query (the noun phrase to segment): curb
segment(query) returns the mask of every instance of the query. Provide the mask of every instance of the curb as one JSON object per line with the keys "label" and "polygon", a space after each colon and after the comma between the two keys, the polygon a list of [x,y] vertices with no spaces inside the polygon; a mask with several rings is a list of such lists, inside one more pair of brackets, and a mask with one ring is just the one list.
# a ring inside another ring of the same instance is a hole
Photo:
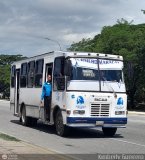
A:
{"label": "curb", "polygon": [[[21,140],[16,143],[21,143],[25,145],[29,146],[33,148],[39,148],[44,151],[49,152],[52,154],[60,154],[56,151],[54,151],[50,149],[47,149],[38,145],[33,144],[27,141],[20,138],[18,138],[15,136],[11,134],[11,135],[5,132],[1,131],[0,132],[0,133],[10,136],[11,136],[19,140]],[[9,142],[10,141],[4,140],[5,141]],[[14,142],[15,142],[15,141],[14,140]]]}
{"label": "curb", "polygon": [[0,102],[10,102],[10,100],[0,99]]}
{"label": "curb", "polygon": [[[34,158],[35,160],[39,160],[37,158],[35,159],[35,154],[40,156],[42,155],[42,159],[44,154],[44,160],[47,154],[49,156],[46,158],[50,159],[48,158],[55,160],[76,160],[77,158],[72,156],[66,155],[63,153],[61,153],[57,151],[52,150],[48,148],[43,147],[29,142],[18,138],[14,136],[1,131],[0,132],[0,133],[5,134],[16,138],[21,141],[19,141],[19,142],[3,140],[6,144],[6,146],[4,145],[3,147],[2,145],[2,149],[4,147],[4,150],[9,152],[9,150],[12,150],[8,147],[6,147],[10,145],[7,144],[15,143],[13,144],[17,143],[16,147],[17,146],[18,147],[22,145],[29,148],[31,150],[32,148],[32,150],[37,152],[34,154],[34,152],[32,152],[32,155],[34,155]],[[14,152],[6,154],[4,153],[1,155],[17,155],[21,157],[22,156],[23,158],[23,155],[20,150],[20,153]],[[28,153],[24,154],[24,158],[25,156],[26,155],[28,159],[31,158],[31,153]],[[40,152],[39,154],[38,152],[39,150]],[[11,147],[13,147],[12,145]],[[30,154],[30,158],[29,156]],[[1,156],[0,159],[1,160]],[[1,148],[1,145],[0,147]],[[42,150],[42,153],[41,152]]]}
{"label": "curb", "polygon": [[128,111],[128,114],[132,114],[141,115],[145,115],[145,112],[135,111]]}

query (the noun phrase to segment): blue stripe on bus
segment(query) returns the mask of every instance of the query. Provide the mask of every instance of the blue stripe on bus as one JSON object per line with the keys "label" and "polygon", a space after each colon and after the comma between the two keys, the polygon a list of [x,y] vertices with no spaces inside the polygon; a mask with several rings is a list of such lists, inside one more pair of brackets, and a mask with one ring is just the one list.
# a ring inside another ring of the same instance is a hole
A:
{"label": "blue stripe on bus", "polygon": [[67,117],[67,123],[94,123],[95,125],[96,121],[104,121],[104,124],[127,124],[127,118],[92,118],[78,117]]}

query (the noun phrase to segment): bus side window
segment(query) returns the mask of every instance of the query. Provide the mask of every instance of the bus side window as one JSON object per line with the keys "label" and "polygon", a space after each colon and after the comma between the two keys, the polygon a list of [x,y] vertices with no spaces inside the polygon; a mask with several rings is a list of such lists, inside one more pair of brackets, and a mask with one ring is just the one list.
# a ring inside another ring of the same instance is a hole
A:
{"label": "bus side window", "polygon": [[15,79],[16,67],[14,64],[11,68],[11,88],[14,88],[15,86]]}
{"label": "bus side window", "polygon": [[54,84],[53,88],[54,86],[54,90],[62,90],[62,92],[65,88],[65,84],[64,69],[64,61],[65,63],[64,59],[65,61],[64,57],[59,57],[55,59],[54,64],[54,74],[53,72],[54,82],[53,80]]}
{"label": "bus side window", "polygon": [[42,87],[42,83],[43,69],[43,65],[44,61],[45,60],[41,59],[36,61],[35,74],[35,86],[38,87]]}
{"label": "bus side window", "polygon": [[23,88],[25,88],[27,83],[27,63],[23,63],[21,66],[21,71],[20,82],[20,86]]}
{"label": "bus side window", "polygon": [[31,88],[34,86],[34,80],[35,66],[35,61],[32,61],[28,63],[28,76],[27,85],[30,89]]}

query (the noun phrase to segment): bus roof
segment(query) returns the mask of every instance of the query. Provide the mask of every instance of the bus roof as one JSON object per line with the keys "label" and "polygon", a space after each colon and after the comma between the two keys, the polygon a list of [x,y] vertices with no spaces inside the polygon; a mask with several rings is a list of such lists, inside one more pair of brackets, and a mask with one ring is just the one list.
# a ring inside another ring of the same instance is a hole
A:
{"label": "bus roof", "polygon": [[76,58],[74,57],[78,58],[76,57],[82,58],[80,57],[84,58],[82,57],[87,58],[103,58],[108,59],[121,60],[122,62],[123,58],[123,57],[119,55],[104,54],[102,53],[87,52],[83,52],[71,51],[72,52],[67,51],[53,51],[49,52],[42,54],[31,57],[29,57],[23,60],[17,61],[12,63],[12,65],[22,63],[24,63],[28,61],[31,61],[43,58],[52,56],[53,58],[61,56],[69,57],[73,57]]}

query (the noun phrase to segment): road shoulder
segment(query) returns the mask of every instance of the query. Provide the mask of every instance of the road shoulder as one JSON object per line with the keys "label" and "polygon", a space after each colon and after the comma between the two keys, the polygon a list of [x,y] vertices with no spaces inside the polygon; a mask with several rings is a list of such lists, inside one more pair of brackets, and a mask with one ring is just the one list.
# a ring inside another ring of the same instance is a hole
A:
{"label": "road shoulder", "polygon": [[35,159],[36,160],[44,160],[48,159],[57,160],[68,160],[73,159],[67,156],[62,154],[58,154],[58,153],[44,148],[39,146],[34,145],[20,140],[8,140],[0,138],[0,160],[23,160],[27,159],[27,160],[31,159],[31,160]]}

